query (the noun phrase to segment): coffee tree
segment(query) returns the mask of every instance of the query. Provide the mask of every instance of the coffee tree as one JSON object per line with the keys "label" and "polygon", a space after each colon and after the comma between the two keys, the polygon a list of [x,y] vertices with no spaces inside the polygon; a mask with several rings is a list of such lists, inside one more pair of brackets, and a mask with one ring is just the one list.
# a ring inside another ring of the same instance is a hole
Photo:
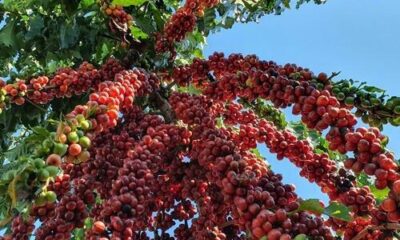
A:
{"label": "coffee tree", "polygon": [[[397,239],[400,219],[400,170],[393,153],[385,149],[388,139],[380,132],[386,124],[400,126],[400,98],[387,96],[384,90],[351,80],[338,80],[338,74],[313,73],[310,69],[291,64],[282,65],[250,55],[216,53],[203,58],[202,47],[207,36],[222,28],[230,28],[234,23],[255,21],[266,14],[280,14],[292,5],[299,7],[306,1],[270,1],[188,0],[184,2],[169,0],[68,0],[5,0],[0,3],[0,76],[0,139],[1,145],[0,166],[0,239],[102,239],[260,239],[264,240],[339,239]],[[300,175],[316,185],[331,198],[327,207],[317,199],[302,199],[295,193],[295,186],[285,182],[281,175],[272,171],[256,148],[263,144],[279,159],[286,158],[300,169]],[[290,108],[293,114],[301,116],[301,122],[286,122],[282,108]],[[360,119],[371,127],[366,128],[356,125]],[[316,5],[324,2],[315,0]]]}

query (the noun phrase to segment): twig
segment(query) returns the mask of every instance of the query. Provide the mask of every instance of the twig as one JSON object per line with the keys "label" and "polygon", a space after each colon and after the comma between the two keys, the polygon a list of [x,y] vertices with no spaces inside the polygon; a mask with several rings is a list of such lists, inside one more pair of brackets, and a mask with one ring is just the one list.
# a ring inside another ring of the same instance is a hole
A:
{"label": "twig", "polygon": [[100,33],[100,36],[113,40],[118,41],[119,43],[120,39],[118,38],[104,33]]}
{"label": "twig", "polygon": [[27,101],[34,106],[40,110],[44,112],[47,112],[47,110],[42,107],[41,107],[30,100],[28,99],[30,98],[25,98],[26,100]]}
{"label": "twig", "polygon": [[337,76],[342,72],[340,71],[338,72],[332,72],[331,76],[329,77],[328,78],[329,81],[333,79],[333,78]]}
{"label": "twig", "polygon": [[116,28],[120,31],[126,33],[128,29],[127,25],[125,22],[122,26],[113,19],[111,19],[111,20]]}

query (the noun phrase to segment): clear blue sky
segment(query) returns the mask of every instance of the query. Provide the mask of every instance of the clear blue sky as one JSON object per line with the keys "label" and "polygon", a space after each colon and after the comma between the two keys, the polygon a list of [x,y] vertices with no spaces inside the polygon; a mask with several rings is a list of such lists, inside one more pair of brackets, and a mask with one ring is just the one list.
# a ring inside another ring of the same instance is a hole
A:
{"label": "clear blue sky", "polygon": [[[387,90],[388,94],[395,95],[400,95],[400,15],[398,11],[400,4],[399,0],[378,1],[374,0],[330,0],[324,5],[305,4],[298,10],[294,9],[288,10],[279,16],[266,16],[261,19],[260,23],[238,24],[231,29],[219,32],[209,37],[205,53],[207,57],[215,51],[221,51],[227,54],[232,53],[256,54],[262,59],[275,61],[280,64],[293,63],[310,68],[315,74],[322,71],[329,73],[338,71],[342,72],[339,78],[353,78]],[[298,186],[297,191],[300,196],[304,198],[318,197],[327,200],[315,185],[310,184],[298,175],[299,171],[286,160],[277,162],[274,156],[262,149],[263,154],[271,164],[274,171],[284,174],[284,182],[294,183]],[[388,147],[397,151],[400,144],[400,128],[386,127],[384,131],[392,139]],[[397,159],[400,154],[396,154]]]}

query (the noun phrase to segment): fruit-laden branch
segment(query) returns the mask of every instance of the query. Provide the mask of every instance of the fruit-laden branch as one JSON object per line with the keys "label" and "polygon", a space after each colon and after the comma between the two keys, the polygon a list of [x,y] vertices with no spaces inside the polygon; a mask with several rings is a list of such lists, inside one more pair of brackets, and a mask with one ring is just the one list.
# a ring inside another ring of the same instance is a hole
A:
{"label": "fruit-laden branch", "polygon": [[[386,138],[375,128],[368,129],[362,128],[354,129],[356,119],[349,110],[341,106],[340,102],[327,90],[319,91],[311,79],[317,79],[326,85],[328,80],[325,74],[320,74],[315,78],[310,71],[294,65],[279,66],[273,62],[260,61],[256,56],[248,56],[244,57],[238,54],[234,54],[225,59],[222,54],[214,54],[207,60],[194,60],[193,64],[176,68],[173,73],[172,79],[181,85],[193,84],[199,87],[205,95],[212,99],[224,101],[234,101],[238,96],[249,101],[260,97],[273,102],[276,107],[285,107],[293,105],[293,113],[302,115],[302,120],[309,128],[321,131],[330,128],[326,137],[329,142],[331,150],[337,150],[341,153],[352,152],[355,157],[346,161],[345,167],[352,169],[356,173],[363,171],[368,175],[376,175],[375,183],[377,188],[382,189],[388,186],[392,188],[393,184],[399,180],[399,169],[394,160],[394,156],[385,150],[382,145]],[[395,208],[386,208],[383,210],[388,211],[388,215],[380,214],[375,222],[390,221],[396,222],[400,219]],[[219,81],[214,83],[208,81],[207,75],[210,71]]]}
{"label": "fruit-laden branch", "polygon": [[[108,69],[107,78],[97,86],[97,91],[91,94],[87,104],[76,106],[72,112],[66,115],[66,120],[60,123],[56,133],[48,135],[48,139],[53,148],[50,155],[47,153],[37,153],[28,157],[37,159],[38,160],[27,163],[33,166],[22,166],[22,169],[17,169],[17,174],[24,175],[29,168],[42,167],[45,165],[40,159],[45,159],[48,166],[61,167],[62,161],[75,164],[89,160],[90,154],[87,150],[90,145],[90,140],[100,133],[117,125],[117,120],[119,117],[119,111],[132,108],[135,96],[145,94],[154,90],[158,85],[157,79],[139,70],[120,71],[116,73],[112,63],[104,69]],[[47,173],[47,175],[33,175],[35,179],[29,179],[34,185],[22,185],[16,182],[12,185],[10,185],[15,178],[10,179],[11,182],[0,182],[9,186],[9,194],[10,202],[14,202],[19,198],[18,194],[24,190],[32,193],[34,189],[18,189],[21,188],[32,188],[37,187],[41,188],[40,184],[43,179],[47,181],[49,177],[56,175]],[[49,195],[47,190],[43,189],[38,196],[33,196],[39,204],[48,201],[55,201],[54,193]],[[67,215],[56,219],[49,228],[59,225],[64,225],[66,220],[68,224],[73,224]],[[75,201],[80,204],[78,199],[72,200],[69,195],[65,195],[66,202]],[[81,217],[77,223],[77,227],[80,227],[85,217]],[[16,204],[10,204],[10,210],[14,209]],[[115,81],[108,81],[109,77]],[[11,192],[10,186],[14,186]],[[25,206],[30,203],[24,202]],[[27,156],[20,156],[21,159]],[[83,210],[82,205],[79,211]],[[47,234],[45,231],[40,234]],[[81,135],[77,134],[81,131]],[[59,170],[55,170],[56,174]]]}
{"label": "fruit-laden branch", "polygon": [[382,128],[384,124],[390,123],[394,126],[400,126],[400,98],[395,96],[387,96],[384,90],[362,83],[357,85],[355,81],[351,80],[342,80],[337,82],[329,81],[329,87],[332,93],[336,96],[343,106],[345,106],[350,109],[354,107],[357,109],[356,114],[357,117],[361,117],[364,122],[372,126]]}
{"label": "fruit-laden branch", "polygon": [[[305,218],[313,221],[317,224],[303,231],[312,232],[317,236],[327,239],[334,239],[324,226],[322,218],[313,217],[305,212],[294,213],[292,218],[286,213],[299,208],[299,200],[294,192],[294,186],[281,184],[282,176],[273,174],[264,161],[260,161],[255,155],[250,153],[249,149],[241,148],[235,140],[235,135],[230,128],[217,129],[216,125],[217,109],[222,110],[217,101],[213,104],[212,100],[204,96],[194,96],[184,93],[173,93],[170,98],[171,105],[177,117],[193,129],[193,140],[190,156],[191,160],[197,161],[199,165],[212,174],[207,175],[210,182],[216,182],[218,187],[221,187],[225,202],[232,210],[233,221],[243,230],[247,230],[251,232],[253,238],[260,239],[265,235],[270,239],[290,239],[300,233],[297,227]],[[226,219],[217,219],[211,219],[217,227],[226,223]],[[210,228],[206,224],[202,229]],[[237,114],[230,117],[235,118]]]}
{"label": "fruit-laden branch", "polygon": [[29,81],[19,79],[14,83],[7,84],[2,80],[0,78],[0,109],[4,109],[8,103],[14,103],[18,105],[23,105],[27,100],[35,104],[46,104],[57,98],[69,98],[75,95],[81,95],[84,93],[97,89],[98,84],[105,81],[112,81],[115,74],[124,69],[117,60],[110,58],[104,65],[97,69],[91,64],[85,62],[79,66],[76,70],[69,68],[59,69],[53,77],[42,76],[30,79]]}

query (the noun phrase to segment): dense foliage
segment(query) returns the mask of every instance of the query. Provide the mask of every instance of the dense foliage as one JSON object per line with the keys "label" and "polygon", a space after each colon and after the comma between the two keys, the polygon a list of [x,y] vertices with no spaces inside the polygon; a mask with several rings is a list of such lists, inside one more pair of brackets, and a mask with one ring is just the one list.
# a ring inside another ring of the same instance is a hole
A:
{"label": "dense foliage", "polygon": [[[306,1],[270,0],[266,1],[192,0],[181,2],[170,0],[78,0],[62,1],[5,0],[0,3],[0,88],[0,176],[0,239],[161,239],[260,239],[264,240],[317,239],[397,239],[400,219],[400,169],[393,153],[386,149],[388,138],[380,132],[386,124],[400,126],[400,98],[386,95],[384,90],[351,80],[337,80],[338,74],[314,73],[309,69],[292,64],[281,65],[250,55],[216,53],[203,58],[202,48],[208,35],[222,28],[230,28],[233,24],[256,21],[265,14],[280,14],[292,6],[300,7]],[[257,149],[263,144],[280,160],[286,158],[300,169],[301,176],[318,185],[331,201],[327,207],[317,199],[303,199],[297,196],[294,185],[285,183],[282,175],[273,172]],[[293,114],[301,116],[301,122],[287,122],[282,108],[290,108]],[[366,128],[356,125],[359,118],[371,127]],[[315,0],[316,5],[325,2]]]}

